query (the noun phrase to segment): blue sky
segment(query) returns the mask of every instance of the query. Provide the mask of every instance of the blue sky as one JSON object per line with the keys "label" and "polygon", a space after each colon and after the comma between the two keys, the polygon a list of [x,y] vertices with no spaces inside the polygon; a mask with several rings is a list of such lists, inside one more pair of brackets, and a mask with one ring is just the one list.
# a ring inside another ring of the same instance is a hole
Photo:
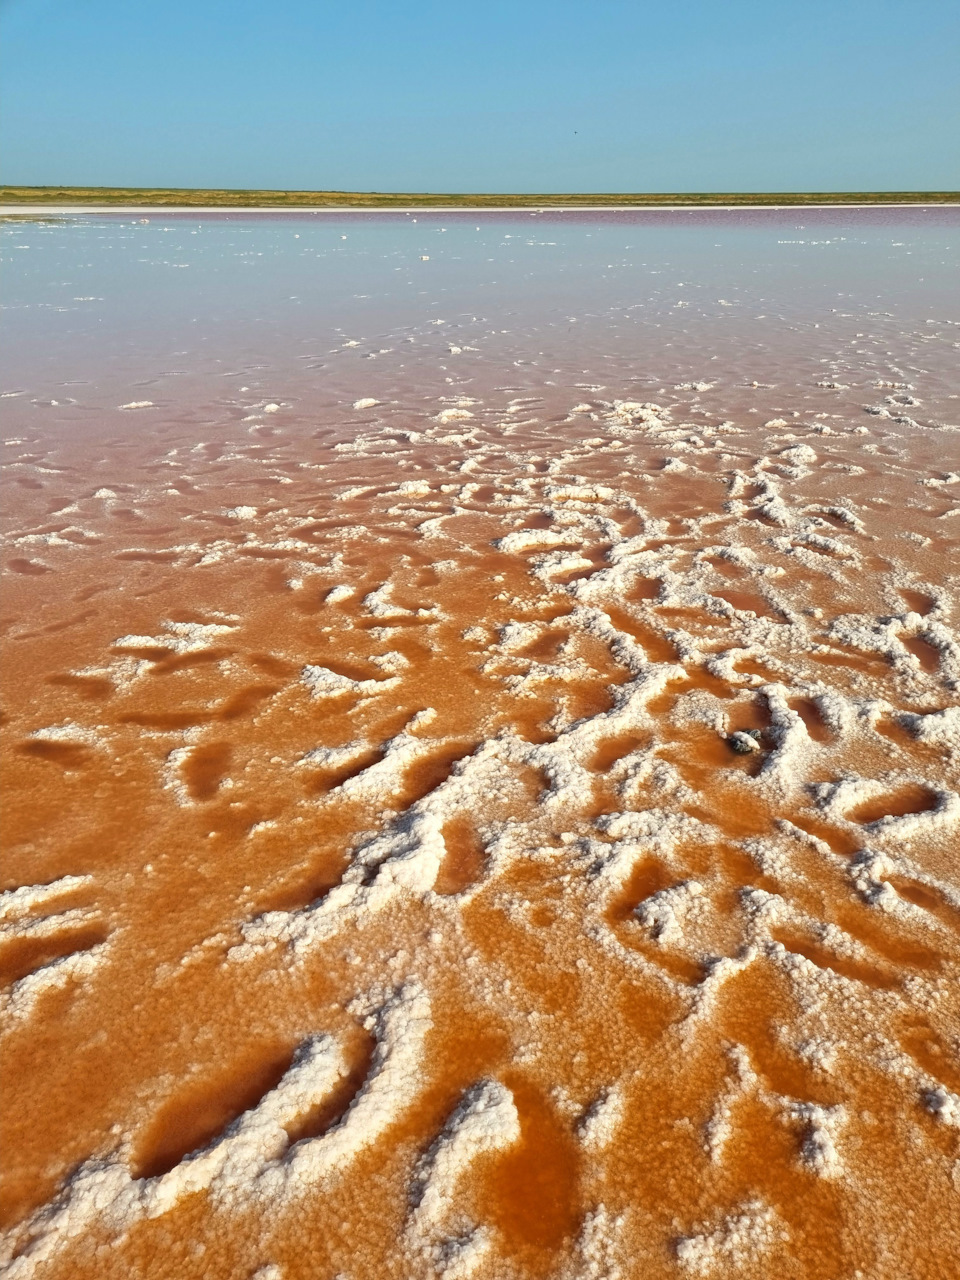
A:
{"label": "blue sky", "polygon": [[614,191],[943,189],[960,187],[960,6],[956,0],[826,0],[789,4],[760,0],[472,0],[349,0],[167,0],[162,4],[112,0],[0,0],[4,69],[0,91],[0,180],[17,184],[246,187],[422,191]]}

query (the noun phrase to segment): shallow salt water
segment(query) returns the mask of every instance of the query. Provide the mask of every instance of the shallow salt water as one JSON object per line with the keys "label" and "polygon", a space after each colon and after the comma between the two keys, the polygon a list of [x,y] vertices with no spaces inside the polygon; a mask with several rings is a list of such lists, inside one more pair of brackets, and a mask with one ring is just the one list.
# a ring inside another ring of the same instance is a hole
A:
{"label": "shallow salt water", "polygon": [[944,1277],[960,1266],[960,378],[960,214],[950,208],[722,212],[92,217],[3,223],[4,872],[0,908],[4,1064],[2,1275],[49,1277],[373,1278]]}

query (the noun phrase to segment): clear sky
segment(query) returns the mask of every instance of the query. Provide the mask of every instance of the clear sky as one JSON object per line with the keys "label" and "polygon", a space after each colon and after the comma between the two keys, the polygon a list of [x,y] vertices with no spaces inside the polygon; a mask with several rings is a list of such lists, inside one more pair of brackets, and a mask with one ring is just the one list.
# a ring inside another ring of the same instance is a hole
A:
{"label": "clear sky", "polygon": [[28,185],[190,186],[468,192],[697,191],[954,189],[960,187],[960,6],[957,0],[660,0],[169,0],[0,0],[4,68],[0,90],[0,181]]}

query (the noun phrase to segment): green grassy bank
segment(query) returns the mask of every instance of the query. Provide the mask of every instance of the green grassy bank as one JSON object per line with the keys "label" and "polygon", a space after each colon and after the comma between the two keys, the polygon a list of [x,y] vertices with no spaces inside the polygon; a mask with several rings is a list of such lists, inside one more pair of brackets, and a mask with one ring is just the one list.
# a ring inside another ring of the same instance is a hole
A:
{"label": "green grassy bank", "polygon": [[689,193],[465,194],[196,189],[0,186],[0,205],[48,205],[220,207],[229,208],[258,207],[389,208],[393,207],[454,208],[513,207],[522,208],[622,206],[640,207],[679,206],[697,207],[766,205],[933,204],[960,204],[960,192],[859,192]]}

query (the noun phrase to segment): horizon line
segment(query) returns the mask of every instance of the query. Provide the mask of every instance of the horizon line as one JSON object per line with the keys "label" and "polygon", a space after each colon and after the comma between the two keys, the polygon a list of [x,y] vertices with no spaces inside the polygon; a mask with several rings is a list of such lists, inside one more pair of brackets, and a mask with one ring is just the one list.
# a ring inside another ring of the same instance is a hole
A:
{"label": "horizon line", "polygon": [[692,192],[401,192],[324,190],[301,188],[128,187],[51,185],[37,186],[5,184],[0,185],[0,207],[71,205],[82,207],[102,206],[239,208],[254,207],[338,209],[361,208],[461,208],[482,211],[483,207],[592,208],[748,206],[925,204],[960,205],[960,191],[860,191]]}

